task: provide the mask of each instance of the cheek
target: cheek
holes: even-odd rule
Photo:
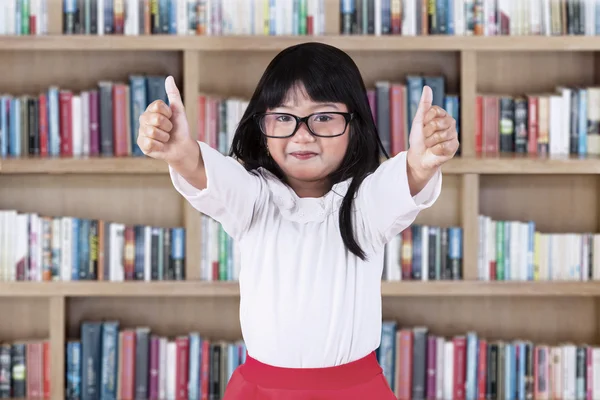
[[[339,137],[321,140],[321,147],[323,150],[323,154],[329,159],[341,162],[346,152],[348,145],[348,135],[344,135]]]
[[[268,149],[271,156],[273,158],[277,161],[282,159],[287,141],[287,139],[276,139],[268,138],[267,143]]]

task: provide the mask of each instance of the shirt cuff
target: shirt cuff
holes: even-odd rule
[[[174,169],[169,165],[169,172],[173,185],[178,192],[188,200],[192,200],[199,199],[209,194],[208,175],[209,174],[207,164],[211,162],[206,160],[207,157],[202,153],[203,149],[202,142],[197,142],[204,160],[206,175],[207,173],[207,186],[204,190],[199,189],[192,185],[186,180]]]
[[[424,188],[412,198],[414,202],[414,206],[420,209],[424,209],[432,206],[435,202],[439,196],[441,192],[442,183],[442,179],[441,168],[438,169],[432,178],[428,182]]]

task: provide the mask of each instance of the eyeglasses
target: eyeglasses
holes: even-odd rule
[[[268,137],[277,138],[285,138],[292,137],[298,130],[303,121],[306,125],[310,133],[315,136],[329,138],[343,135],[349,123],[354,117],[354,113],[340,112],[319,112],[303,117],[299,117],[292,114],[284,113],[265,113],[255,114],[254,118],[257,122],[263,134]]]

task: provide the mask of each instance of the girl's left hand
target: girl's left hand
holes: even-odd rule
[[[459,143],[456,128],[456,120],[442,108],[437,106],[432,106],[432,89],[425,85],[417,112],[413,121],[409,137],[410,146],[408,151],[407,160],[411,167],[418,175],[431,176],[443,164],[454,157],[458,149]]]

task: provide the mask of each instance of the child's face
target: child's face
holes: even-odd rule
[[[267,137],[267,144],[270,155],[285,173],[293,187],[296,184],[306,188],[306,183],[315,183],[315,187],[323,188],[324,179],[338,168],[346,152],[349,140],[349,126],[341,114],[320,114],[310,118],[309,124],[315,133],[332,135],[328,137],[316,137],[309,132],[306,123],[301,123],[293,137],[279,138]],[[300,117],[304,117],[317,113],[323,113],[348,112],[347,105],[340,103],[318,103],[311,100],[303,89],[291,92],[281,107],[266,110],[270,113],[285,113]],[[269,117],[263,128],[266,132],[284,129],[291,129],[288,134],[292,132],[296,123],[293,118],[282,115]],[[325,187],[323,195],[330,189]]]

